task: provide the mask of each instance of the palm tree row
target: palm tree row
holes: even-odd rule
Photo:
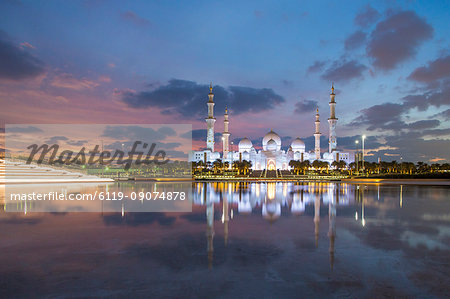
[[[301,172],[304,176],[308,170],[318,171],[320,173],[324,172],[329,173],[330,169],[352,175],[356,171],[368,174],[418,174],[440,172],[446,172],[450,171],[450,163],[438,164],[439,163],[429,164],[420,161],[416,164],[410,162],[403,162],[399,163],[395,160],[390,162],[382,161],[380,163],[372,162],[364,162],[364,168],[361,161],[357,163],[353,162],[347,165],[346,161],[335,161],[330,164],[324,161],[315,160],[311,163],[308,161],[290,160],[289,165],[293,173],[299,175]],[[223,173],[230,168],[229,162],[223,162],[220,158],[213,162],[206,162],[206,164],[202,161],[196,162],[192,162],[192,167],[193,173],[204,171],[218,173]],[[231,169],[239,175],[246,175],[251,172],[252,162],[245,160],[241,161],[232,162]]]

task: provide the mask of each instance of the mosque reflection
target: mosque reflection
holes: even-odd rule
[[[320,210],[321,206],[328,206],[328,230],[330,266],[333,270],[335,250],[336,226],[336,211],[337,206],[361,205],[361,220],[358,216],[358,211],[355,212],[355,221],[361,221],[361,225],[365,227],[364,208],[364,186],[334,183],[278,183],[274,182],[264,183],[198,183],[194,185],[193,196],[194,206],[206,206],[206,230],[208,261],[209,267],[213,267],[214,247],[214,214],[219,211],[222,213],[221,220],[223,227],[224,244],[227,245],[229,236],[229,222],[233,219],[235,209],[237,212],[236,216],[248,214],[259,214],[271,224],[284,215],[302,215],[305,211],[306,206],[310,205],[314,207],[314,217],[313,215],[315,247],[318,247],[319,238]]]

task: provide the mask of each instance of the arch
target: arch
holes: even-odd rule
[[[276,170],[276,162],[273,160],[268,160],[267,165],[267,169],[270,170]]]

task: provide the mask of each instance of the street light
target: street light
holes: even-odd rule
[[[363,135],[362,138],[362,165],[363,171],[365,171],[364,162],[365,157],[364,148],[364,141],[366,137],[366,135]]]
[[[356,160],[356,171],[359,172],[359,156],[358,159],[354,159]],[[356,154],[358,157],[358,146],[356,146]],[[357,145],[359,144],[359,140],[356,140],[355,143]]]

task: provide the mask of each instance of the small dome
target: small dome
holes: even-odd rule
[[[271,131],[267,133],[264,137],[262,142],[263,148],[263,150],[268,150],[267,147],[267,145],[270,140],[272,140],[276,143],[277,147],[276,151],[281,149],[281,139],[279,135],[271,130]]]
[[[239,150],[240,152],[249,151],[252,147],[253,146],[251,140],[246,137],[240,141],[238,147],[239,145]]]
[[[300,138],[296,138],[296,139],[292,141],[291,145],[292,149],[294,152],[297,151],[301,151],[305,149],[305,144]]]

